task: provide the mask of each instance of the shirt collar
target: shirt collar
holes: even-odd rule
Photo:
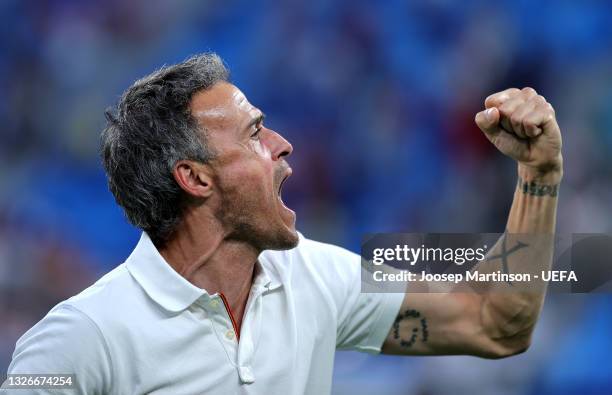
[[[165,309],[172,312],[178,312],[186,309],[199,298],[207,292],[195,286],[180,275],[169,265],[157,250],[147,233],[143,232],[139,241],[133,252],[128,258],[126,262],[127,269],[150,297]]]
[[[264,251],[258,258],[255,269],[257,270],[254,282],[254,287],[259,286],[264,288],[269,291],[277,288],[282,285],[282,275],[278,271],[279,268],[274,264],[275,260],[269,256],[270,251]]]
[[[137,245],[126,261],[126,267],[133,277],[153,300],[167,310],[176,313],[186,309],[203,296],[209,298],[210,296],[206,290],[197,287],[176,272],[165,260],[158,251],[146,232],[143,232]],[[271,290],[281,285],[277,279],[276,273],[272,273],[258,259],[255,269],[255,277],[251,290]],[[274,279],[270,278],[269,273]]]

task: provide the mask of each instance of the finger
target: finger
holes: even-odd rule
[[[551,109],[551,105],[547,103],[543,104],[540,103],[528,114],[522,119],[523,127],[528,135],[531,137],[535,137],[542,133],[550,122],[553,122],[554,118],[554,113]]]
[[[510,116],[510,123],[515,134],[519,137],[524,139],[529,137],[526,132],[523,126],[523,120],[525,116],[533,111],[536,107],[536,103],[532,100],[528,100],[518,106]]]
[[[513,134],[507,132],[500,127],[500,114],[498,109],[494,107],[477,113],[475,118],[475,122],[484,133],[487,138],[503,153],[519,161],[526,160],[529,151],[527,141],[519,139]]]
[[[500,133],[501,129],[499,123],[500,114],[497,108],[494,107],[489,109],[484,110],[476,114],[475,118],[475,122],[477,125],[485,134],[490,140],[496,135]]]
[[[516,135],[503,131],[496,135],[492,142],[496,147],[500,151],[504,154],[518,161],[527,161],[529,158],[529,144],[527,140],[519,139]]]
[[[537,93],[532,87],[526,87],[520,90],[516,88],[510,88],[500,92],[493,94],[489,96],[485,99],[485,108],[498,107],[508,100],[520,96],[524,97],[527,100],[532,97],[537,95]]]
[[[530,138],[534,138],[538,136],[542,133],[542,129],[537,126],[532,121],[531,123],[528,119],[524,119],[524,127],[523,125],[526,135]]]
[[[523,87],[525,88],[521,89],[521,94],[527,99],[529,99],[538,95],[535,89],[534,89],[530,87]]]
[[[500,122],[502,127],[509,133],[513,133],[522,138],[526,136],[521,136],[518,131],[514,130],[510,120],[512,115],[516,110],[519,107],[527,101],[521,96],[517,96],[508,100],[498,107],[500,114]]]
[[[518,95],[521,91],[516,88],[510,88],[503,91],[493,94],[489,96],[485,99],[485,108],[498,107],[508,100]]]

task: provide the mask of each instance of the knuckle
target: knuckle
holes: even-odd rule
[[[523,93],[529,95],[537,95],[537,94],[536,90],[531,87],[525,87],[521,90],[522,92]]]
[[[550,104],[546,102],[547,103],[541,104],[540,104],[536,107],[536,111],[541,114],[544,121],[549,121],[549,120],[554,118],[555,116],[555,112],[553,108]]]
[[[502,105],[512,99],[516,98],[522,91],[517,88],[510,88],[503,91],[497,92],[486,97],[484,103],[486,107],[494,106],[498,106]]]
[[[506,92],[510,98],[514,97],[521,93],[521,90],[517,88],[511,88],[506,91]]]
[[[537,95],[532,99],[534,100],[536,104],[544,104],[546,103],[546,99],[541,95]]]

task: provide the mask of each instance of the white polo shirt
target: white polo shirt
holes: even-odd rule
[[[39,394],[169,394],[173,395],[206,394],[330,394],[335,349],[346,349],[378,353],[399,310],[404,294],[360,292],[360,256],[339,247],[313,241],[300,236],[299,245],[290,251],[264,251],[260,256],[242,324],[238,342],[230,316],[220,295],[212,295],[190,283],[172,269],[158,252],[145,232],[128,260],[84,291],[54,307],[45,317],[18,340],[8,373],[75,373],[79,390],[27,392]]]

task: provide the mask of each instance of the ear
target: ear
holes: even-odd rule
[[[186,160],[181,160],[175,164],[173,171],[173,175],[177,183],[185,192],[194,197],[205,198],[209,197],[212,193],[212,179],[209,166],[197,162]]]

